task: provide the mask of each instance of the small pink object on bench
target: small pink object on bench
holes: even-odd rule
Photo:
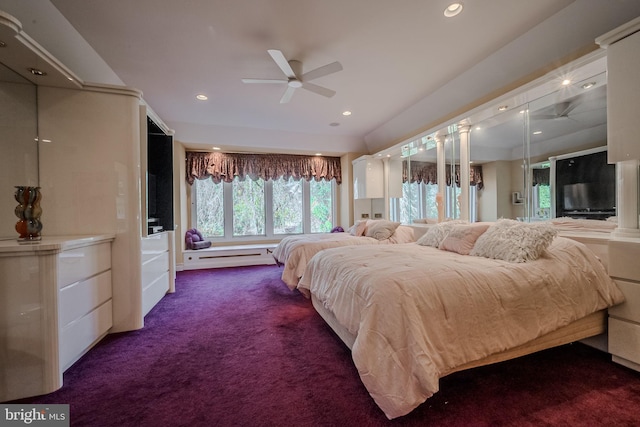
[[[187,250],[194,250],[208,248],[212,245],[210,241],[205,241],[201,233],[197,229],[193,228],[188,230],[185,234],[185,245]]]

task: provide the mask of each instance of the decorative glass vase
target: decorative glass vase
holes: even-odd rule
[[[19,220],[16,224],[15,228],[19,235],[18,242],[25,243],[37,242],[41,240],[41,236],[42,224],[40,219],[42,212],[40,205],[41,196],[40,187],[22,186],[16,186],[15,198],[18,204],[15,209],[15,213]]]

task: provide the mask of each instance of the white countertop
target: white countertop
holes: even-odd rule
[[[0,256],[23,255],[42,255],[46,253],[57,253],[62,251],[115,240],[115,235],[109,234],[102,235],[86,235],[64,236],[43,236],[41,240],[37,242],[21,243],[16,239],[0,240]]]

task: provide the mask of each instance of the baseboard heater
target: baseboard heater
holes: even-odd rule
[[[247,256],[260,256],[263,254],[259,253],[245,253],[243,254],[238,254],[220,255],[200,256],[199,255],[199,259],[206,259],[225,258],[245,257]]]

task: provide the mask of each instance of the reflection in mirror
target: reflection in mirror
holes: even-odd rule
[[[391,217],[395,220],[404,223],[433,223],[444,220],[461,218],[460,198],[461,194],[460,135],[456,125],[452,125],[431,134],[421,136],[401,146],[402,158],[402,197],[390,200]],[[469,221],[477,221],[477,201],[482,188],[482,166],[471,164],[470,168],[469,207]]]
[[[13,239],[18,237],[14,226],[18,220],[14,213],[17,203],[14,198],[15,186],[39,186],[38,165],[37,119],[36,92],[36,86],[0,63],[0,201],[0,239]]]
[[[588,212],[595,208],[607,210],[606,214],[598,216],[565,209],[560,212],[556,207],[564,197],[564,189],[557,188],[554,159],[568,158],[585,155],[590,150],[606,150],[607,141],[606,104],[606,57],[601,53],[590,55],[551,73],[522,89],[504,97],[500,103],[479,108],[456,120],[457,125],[471,125],[469,134],[470,168],[469,216],[471,221],[495,221],[500,218],[511,218],[526,221],[542,220],[570,214],[574,217],[604,219],[616,209],[613,205],[580,207]],[[430,130],[395,148],[402,152],[402,198],[390,198],[390,217],[403,223],[436,222],[439,217],[435,200],[438,193],[444,196],[443,218],[457,218],[461,215],[457,199],[458,193],[461,132],[451,123],[434,131]],[[598,177],[592,174],[580,179],[609,180],[609,173]],[[441,156],[436,153],[439,140],[442,145]],[[438,175],[447,177],[438,185]],[[615,192],[615,186],[609,186],[607,191]],[[482,184],[474,187],[474,180]]]
[[[504,105],[505,110],[473,125],[471,136],[471,149],[474,156],[474,163],[482,163],[485,188],[479,195],[478,216],[480,221],[493,221],[502,217],[528,221],[541,220],[566,214],[556,211],[554,163],[549,159],[558,156],[566,156],[589,149],[606,146],[606,78],[603,60],[602,67],[589,65],[598,71],[587,78],[582,78],[524,104],[515,106]],[[542,178],[545,174],[549,176],[547,185]]]

